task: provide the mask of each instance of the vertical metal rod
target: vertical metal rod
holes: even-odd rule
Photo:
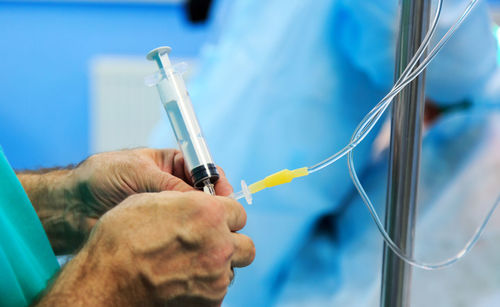
[[[392,108],[391,139],[385,225],[389,234],[396,244],[410,256],[413,252],[415,226],[418,178],[421,143],[421,135],[425,97],[425,77],[423,73],[397,96]],[[402,72],[417,50],[429,26],[430,8],[430,0],[402,0],[400,28],[396,57],[396,80]],[[381,306],[387,307],[408,306],[410,301],[411,267],[398,258],[385,244],[382,274],[381,301]]]

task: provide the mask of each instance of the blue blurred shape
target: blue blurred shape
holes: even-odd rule
[[[131,4],[67,3],[5,2],[0,4],[0,93],[0,143],[13,166],[18,169],[55,166],[79,162],[89,154],[89,64],[92,57],[101,54],[128,55],[143,56],[154,47],[167,44],[175,46],[177,56],[194,57],[207,36],[207,26],[191,26],[186,20],[182,5],[152,4]]]

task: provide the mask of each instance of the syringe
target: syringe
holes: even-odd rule
[[[155,85],[159,93],[161,101],[166,111],[179,146],[184,156],[185,163],[190,172],[193,183],[196,188],[201,189],[205,192],[210,194],[215,195],[214,183],[219,179],[219,174],[213,161],[202,133],[183,79],[181,73],[175,70],[170,61],[168,55],[171,51],[171,47],[159,47],[149,52],[146,59],[155,61],[158,66],[159,70],[154,79],[149,85]]]

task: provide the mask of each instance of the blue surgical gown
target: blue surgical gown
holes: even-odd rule
[[[396,0],[272,0],[266,1],[240,0],[231,2],[229,12],[222,21],[223,28],[217,41],[204,49],[198,73],[188,85],[193,102],[216,163],[223,167],[236,190],[242,178],[251,183],[275,171],[312,165],[341,149],[349,140],[353,130],[361,119],[389,89],[393,81],[395,45],[398,25]],[[361,252],[352,257],[364,257],[363,250],[380,245],[380,240],[360,245],[368,218],[357,220],[354,216],[367,213],[359,206],[351,206],[358,199],[350,180],[344,159],[322,171],[296,181],[254,195],[254,205],[247,207],[248,221],[244,231],[254,239],[257,253],[254,263],[248,268],[237,270],[235,283],[230,289],[224,304],[228,306],[263,306],[286,305],[298,302],[300,306],[325,306],[325,298],[331,301],[344,295],[346,287],[370,284],[379,273],[376,268],[345,266],[345,251],[355,244]],[[430,66],[427,77],[428,95],[443,105],[466,99],[479,100],[495,69],[496,51],[486,7],[482,2]],[[380,196],[375,198],[380,206],[386,183],[381,164],[374,163],[372,146],[375,130],[355,151],[355,161],[364,183],[373,185]],[[442,35],[464,9],[465,1],[445,0],[438,34]],[[165,119],[158,127],[151,140],[154,147],[174,147],[169,124]],[[372,260],[367,259],[361,264],[372,265]],[[356,302],[364,300],[367,296],[359,295]]]

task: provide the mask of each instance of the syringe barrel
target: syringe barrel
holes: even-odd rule
[[[220,178],[203,135],[195,113],[181,73],[177,72],[172,66],[168,58],[170,48],[166,47],[162,47],[151,51],[148,55],[148,59],[155,61],[158,65],[159,69],[159,76],[156,86],[160,96],[161,101],[166,111],[179,146],[184,156],[185,163],[189,169],[194,186],[198,188],[203,188],[208,178],[212,184]]]

